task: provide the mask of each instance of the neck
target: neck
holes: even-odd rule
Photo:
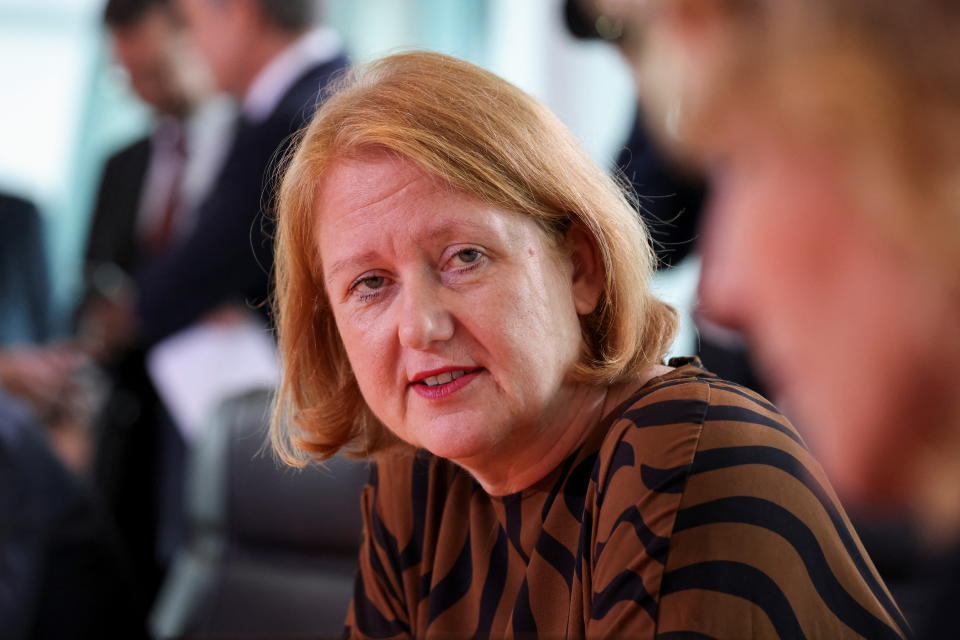
[[[162,113],[162,115],[170,117],[183,124],[196,109],[202,98],[198,96],[188,98],[184,98],[182,102],[172,106]]]
[[[642,375],[625,383],[609,386],[577,384],[565,394],[570,398],[560,409],[554,412],[556,416],[563,416],[562,425],[557,426],[558,419],[546,420],[547,427],[534,430],[524,443],[511,439],[481,460],[473,459],[455,461],[473,476],[487,493],[494,496],[502,496],[524,490],[535,484],[556,468],[574,451],[583,444],[602,420],[634,392],[652,378],[668,372],[670,367],[655,365],[646,370]]]

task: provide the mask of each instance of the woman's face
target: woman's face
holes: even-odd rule
[[[411,162],[381,153],[338,162],[326,174],[316,205],[315,241],[320,255],[327,296],[361,392],[376,416],[402,440],[475,469],[534,438],[539,428],[563,417],[568,409],[568,374],[578,357],[581,342],[578,314],[591,311],[599,292],[578,282],[571,258],[561,258],[532,218],[486,205],[430,177]]]
[[[718,150],[724,162],[711,172],[712,191],[700,293],[703,310],[715,320],[746,332],[760,366],[773,387],[775,399],[794,417],[841,492],[869,503],[904,497],[914,470],[906,463],[942,421],[940,398],[950,396],[937,354],[957,317],[931,279],[896,241],[869,222],[876,212],[866,210],[850,186],[850,171],[831,147],[787,139],[760,118],[743,118],[730,126],[727,146]]]

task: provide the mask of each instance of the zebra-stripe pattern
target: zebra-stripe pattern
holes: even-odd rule
[[[361,499],[366,524],[355,595],[345,624],[348,637],[622,637],[673,640],[684,638],[895,639],[908,637],[907,625],[859,541],[827,479],[793,427],[770,403],[748,390],[718,379],[690,361],[647,384],[595,429],[588,440],[551,474],[523,492],[498,498],[487,495],[469,475],[451,463],[426,454],[380,460]]]

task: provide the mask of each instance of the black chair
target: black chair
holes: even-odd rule
[[[282,467],[263,446],[272,392],[266,389],[253,391],[225,402],[191,455],[186,491],[186,542],[176,557],[151,613],[150,630],[156,638],[201,637],[268,638],[339,637],[352,591],[361,529],[359,494],[368,474],[366,464],[339,457],[301,471]]]

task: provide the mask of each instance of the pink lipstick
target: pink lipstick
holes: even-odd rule
[[[410,385],[417,394],[427,399],[436,400],[446,397],[462,389],[476,378],[484,370],[480,368],[468,368],[455,366],[420,372],[414,376]]]

